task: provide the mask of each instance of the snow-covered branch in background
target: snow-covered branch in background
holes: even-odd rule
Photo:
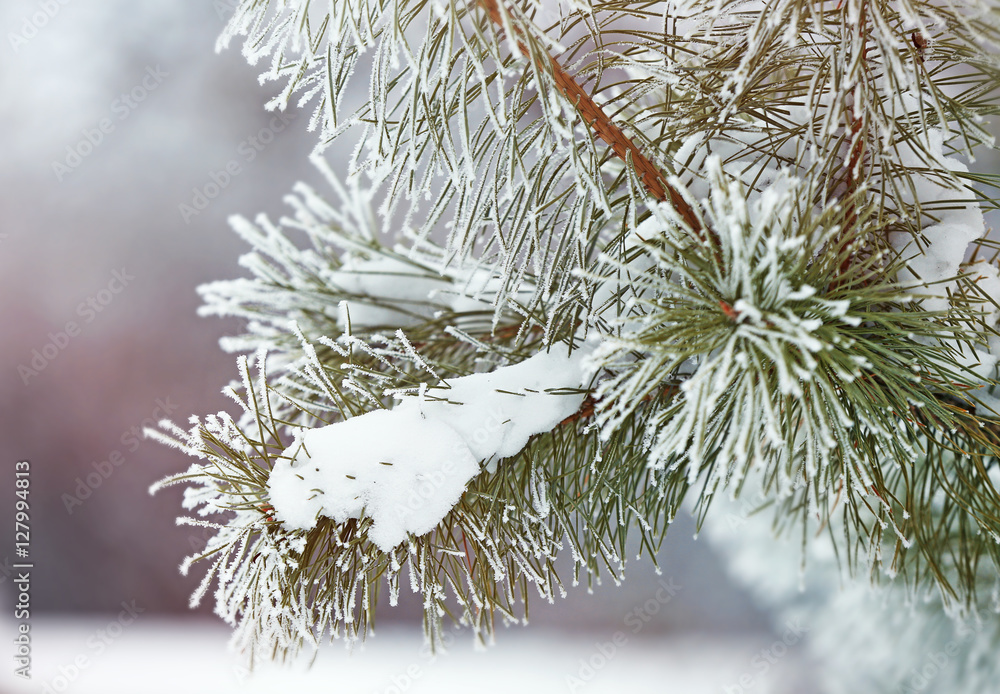
[[[815,681],[822,682],[824,694],[847,694],[892,692],[938,694],[991,693],[1000,677],[1000,661],[995,656],[995,643],[1000,636],[995,595],[983,594],[971,609],[951,612],[936,589],[913,595],[900,585],[872,585],[866,572],[857,566],[853,572],[844,557],[839,558],[828,542],[802,543],[798,537],[774,537],[774,516],[768,509],[777,501],[769,495],[752,492],[738,500],[719,500],[707,515],[702,531],[720,556],[732,580],[750,593],[755,603],[768,612],[776,629],[792,620],[809,634],[800,647],[808,651],[815,666]],[[757,476],[747,482],[750,490],[760,489],[761,478]],[[843,532],[843,523],[833,519],[833,530]],[[811,529],[816,533],[825,530],[816,523]]]

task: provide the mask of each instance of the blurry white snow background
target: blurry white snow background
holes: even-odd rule
[[[745,640],[690,636],[636,638],[629,635],[623,645],[615,646],[613,634],[569,634],[542,629],[503,634],[498,644],[486,650],[474,649],[466,636],[458,635],[446,654],[431,654],[423,645],[417,629],[389,628],[350,654],[338,643],[323,649],[310,667],[305,660],[286,666],[266,662],[251,671],[225,649],[229,631],[221,624],[193,626],[191,620],[152,619],[126,626],[116,640],[107,636],[108,619],[37,620],[37,658],[34,680],[30,685],[15,681],[7,670],[0,679],[5,694],[71,693],[76,694],[239,694],[250,692],[314,694],[490,694],[572,692],[591,694],[660,693],[675,694],[711,694],[740,691],[737,681],[751,673],[752,686],[742,691],[764,694],[790,690],[774,688],[776,671],[746,670],[752,651]],[[783,675],[800,666],[793,654],[783,665]]]

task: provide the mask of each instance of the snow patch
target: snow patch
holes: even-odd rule
[[[379,410],[304,432],[271,471],[267,489],[276,519],[290,529],[312,529],[321,515],[340,523],[366,515],[374,520],[368,536],[382,551],[390,551],[406,539],[407,534],[422,535],[434,529],[460,499],[469,481],[479,474],[481,463],[489,464],[518,453],[534,435],[550,430],[581,407],[586,379],[582,363],[589,347],[570,352],[561,344],[517,364],[502,367],[493,372],[457,378],[408,398],[390,410]]]

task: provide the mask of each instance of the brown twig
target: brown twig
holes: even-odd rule
[[[659,201],[669,201],[688,226],[704,240],[705,231],[696,213],[687,201],[666,180],[660,171],[638,148],[634,143],[607,115],[602,108],[551,55],[546,54],[557,86],[575,106],[582,117],[599,137],[610,146],[615,155],[623,161],[630,162],[649,193]],[[503,22],[497,0],[478,0],[480,5],[486,10],[493,22],[502,27]],[[519,39],[517,44],[521,51],[531,59],[535,57]],[[535,65],[540,69],[544,66]]]
[[[586,419],[594,415],[596,404],[596,400],[591,395],[587,395],[582,402],[580,407],[577,411],[563,419],[559,424],[559,426],[570,424],[581,419]]]
[[[844,230],[848,234],[854,227],[857,220],[855,197],[861,181],[857,173],[861,166],[865,157],[866,121],[864,112],[859,115],[860,108],[858,104],[852,103],[850,107],[849,125],[851,136],[851,146],[845,174],[845,196],[848,200]],[[862,65],[867,68],[867,57],[868,47],[865,33],[867,21],[867,6],[863,3],[861,8],[858,25],[859,38],[865,39],[862,51]],[[849,252],[842,262],[839,271],[838,282],[847,274],[854,261],[854,254]]]
[[[587,419],[591,417],[596,413],[597,401],[592,395],[587,395],[584,399],[580,407],[577,411],[561,420],[558,426],[564,426],[578,421],[582,419]],[[657,397],[665,395],[672,395],[679,392],[678,386],[672,384],[663,387],[660,391],[648,394],[642,398],[641,402],[648,402]]]
[[[555,82],[562,93],[574,106],[596,135],[611,147],[614,154],[625,163],[630,162],[639,178],[651,196],[662,202],[669,202],[687,225],[702,241],[711,243],[717,262],[721,264],[718,240],[712,230],[704,228],[697,214],[685,198],[667,182],[662,172],[639,149],[634,143],[554,57],[545,53]],[[597,401],[588,394],[577,411],[560,422],[560,426],[594,416]],[[503,27],[503,20],[497,0],[477,0],[497,26]],[[519,35],[517,42],[520,51],[534,61],[535,56],[520,39],[520,32],[515,28]],[[541,71],[544,67],[536,63],[535,67]]]

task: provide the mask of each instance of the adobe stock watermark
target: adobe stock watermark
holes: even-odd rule
[[[421,646],[418,653],[419,661],[411,663],[404,669],[391,676],[387,685],[374,690],[373,694],[404,694],[412,689],[416,684],[426,673],[428,666],[436,663],[439,654],[426,643]],[[440,644],[445,652],[449,650],[456,638],[449,632],[445,632],[441,635]]]
[[[68,514],[72,516],[77,506],[82,506],[105,481],[127,461],[125,455],[120,449],[114,449],[103,460],[91,462],[93,470],[75,479],[76,485],[72,493],[62,493],[61,498]],[[158,398],[154,401],[155,405],[149,417],[144,418],[140,423],[131,427],[121,435],[120,441],[129,453],[134,453],[139,447],[143,439],[142,432],[144,428],[156,426],[157,422],[175,412],[177,407],[168,397],[164,400]]]
[[[281,113],[271,118],[268,125],[262,128],[255,134],[240,142],[236,149],[237,157],[230,159],[219,171],[210,171],[208,175],[209,181],[200,186],[192,189],[192,196],[189,202],[181,202],[178,206],[181,217],[185,224],[191,224],[191,219],[207,209],[211,202],[230,186],[235,178],[244,171],[244,166],[254,161],[260,152],[273,142],[277,134],[285,130],[289,123],[297,117],[294,113]]]
[[[903,681],[895,689],[896,694],[917,694],[926,690],[932,682],[960,653],[964,644],[982,631],[982,623],[977,623],[975,629],[961,623],[956,630],[956,638],[949,640],[940,650],[927,652],[924,663],[911,669]]]
[[[170,75],[158,66],[146,66],[144,76],[132,87],[115,98],[109,106],[109,114],[101,118],[93,128],[84,128],[81,132],[83,137],[74,144],[67,146],[65,157],[60,161],[53,161],[51,166],[58,182],[62,182],[66,176],[79,168],[85,159],[91,155],[115,130],[118,123],[125,121],[163,82]]]
[[[787,655],[791,648],[800,642],[808,629],[800,620],[790,619],[785,624],[785,629],[781,637],[768,646],[762,649],[750,659],[750,664],[755,672],[745,672],[738,679],[737,683],[724,686],[723,690],[725,694],[743,694],[756,686],[762,677],[774,667],[779,661]]]
[[[449,457],[443,461],[437,469],[429,471],[418,476],[418,482],[410,491],[405,501],[396,505],[394,509],[397,517],[402,520],[421,509],[426,504],[432,500],[436,500],[441,489],[449,483],[452,474],[456,469],[456,465],[453,459]],[[481,444],[494,434],[508,421],[504,416],[504,410],[500,407],[496,407],[487,415],[482,425],[476,428],[471,434],[472,441]],[[468,454],[468,450],[464,442],[455,446],[456,455]]]
[[[93,659],[103,654],[146,609],[136,604],[136,600],[120,603],[122,608],[115,619],[110,620],[105,626],[96,630],[85,639],[86,651],[79,653],[68,663],[60,664],[58,668],[59,674],[42,684],[42,694],[61,694],[67,691],[83,672],[93,665]]]
[[[83,327],[93,322],[113,301],[116,296],[125,290],[135,278],[124,268],[112,271],[110,278],[105,286],[78,304],[75,313],[82,321],[71,320],[66,322],[62,329],[48,334],[48,342],[31,350],[29,361],[18,365],[17,370],[25,387],[33,377],[37,376],[67,348],[72,340],[82,334]]]
[[[213,0],[213,6],[220,20],[225,20],[232,16],[239,5],[240,0]]]
[[[727,512],[725,517],[729,530],[735,530],[746,524],[751,516],[761,509],[775,498],[774,494],[759,490],[752,494],[746,493],[739,496],[740,507],[738,512]],[[799,491],[806,483],[804,476],[799,472],[792,482],[789,492]]]
[[[18,32],[8,32],[8,40],[12,49],[16,53],[25,45],[39,34],[42,29],[59,13],[62,7],[69,4],[72,0],[42,0],[36,4],[39,9],[23,17]]]
[[[578,659],[578,666],[575,672],[567,675],[566,682],[569,692],[574,693],[582,690],[604,669],[629,642],[629,636],[625,631],[619,630],[612,634],[609,639],[597,642],[588,656]],[[632,636],[638,635],[652,619],[657,614],[672,600],[683,587],[671,578],[658,580],[659,587],[652,597],[625,614],[623,620]]]

